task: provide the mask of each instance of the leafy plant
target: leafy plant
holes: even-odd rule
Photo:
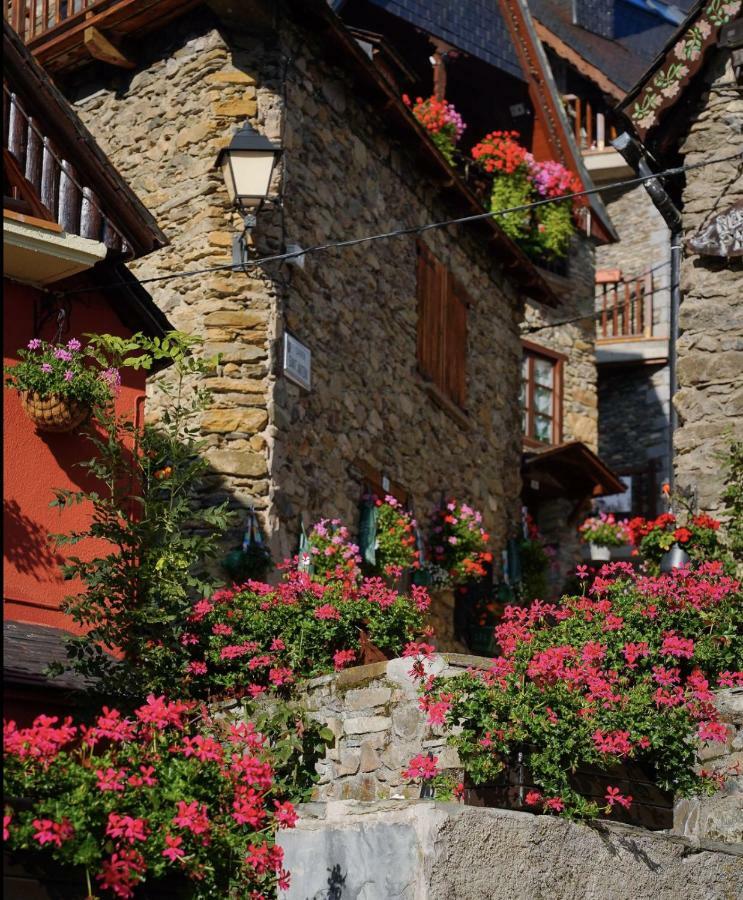
[[[70,556],[63,569],[66,579],[81,579],[85,589],[66,600],[63,608],[87,634],[68,640],[68,667],[93,680],[103,693],[139,699],[143,696],[142,671],[154,670],[153,679],[163,686],[162,692],[170,693],[180,673],[166,667],[171,657],[154,652],[161,643],[171,644],[178,639],[179,626],[190,610],[193,596],[211,591],[204,567],[218,550],[220,536],[230,521],[226,503],[204,509],[194,500],[194,488],[208,469],[193,418],[208,402],[208,392],[189,383],[196,376],[210,370],[213,363],[193,356],[197,340],[174,331],[164,338],[93,336],[90,343],[98,359],[149,368],[158,363],[171,363],[170,377],[159,384],[167,400],[159,422],[139,430],[132,420],[108,407],[95,407],[95,425],[86,431],[96,453],[80,466],[101,485],[98,490],[58,491],[54,503],[62,507],[87,503],[92,510],[91,525],[83,530],[55,537],[60,545],[75,545],[90,538],[104,542],[104,553],[91,557]]]
[[[217,591],[210,597],[197,601],[184,621],[176,647],[164,644],[152,651],[171,657],[162,669],[178,672],[188,697],[222,696],[259,697],[267,693],[290,697],[295,682],[361,662],[367,641],[389,656],[401,655],[407,644],[423,634],[423,615],[431,602],[424,587],[413,587],[411,596],[397,593],[378,578],[362,579],[358,584],[343,578],[317,582],[306,573],[290,569],[277,587],[252,581],[239,588]]]
[[[456,145],[460,139],[466,127],[460,115],[452,104],[443,99],[439,99],[434,96],[424,99],[419,96],[413,104],[407,95],[403,95],[403,101],[411,110],[414,116],[428,132],[434,143],[450,164],[454,163],[454,156]]]
[[[289,877],[282,864],[283,852],[273,843],[277,828],[293,827],[297,814],[275,776],[276,755],[297,750],[285,740],[272,745],[252,721],[221,725],[193,703],[171,702],[151,694],[130,718],[105,706],[91,727],[73,725],[69,718],[60,724],[56,717],[41,716],[27,729],[6,722],[4,729],[4,790],[6,846],[12,851],[36,850],[36,857],[84,872],[89,898],[96,888],[120,898],[134,897],[137,885],[167,880],[178,889],[178,895],[196,898],[239,898],[272,894],[277,885],[288,886]]]
[[[75,400],[87,406],[106,406],[118,393],[121,382],[118,369],[108,364],[108,360],[102,361],[91,344],[84,351],[80,341],[74,338],[65,343],[51,343],[35,338],[30,340],[26,348],[18,351],[19,362],[11,366],[5,366],[6,387],[42,397],[57,395],[68,400]]]
[[[474,783],[490,783],[521,755],[536,787],[525,799],[532,808],[573,817],[590,817],[633,802],[609,786],[604,806],[579,793],[570,775],[582,766],[591,766],[610,774],[617,764],[630,759],[646,767],[661,787],[683,795],[715,790],[716,778],[696,770],[696,740],[725,741],[726,731],[713,704],[712,686],[742,684],[743,635],[740,628],[742,599],[740,583],[723,574],[720,562],[707,562],[694,572],[683,570],[660,576],[639,575],[626,563],[606,564],[583,594],[564,598],[559,606],[536,600],[529,607],[509,606],[495,632],[502,651],[487,671],[471,671],[454,678],[424,679],[422,703],[432,724],[446,723],[453,731],[450,740]]]
[[[598,516],[589,517],[581,524],[578,530],[584,542],[604,547],[618,547],[630,542],[631,536],[627,520],[617,521],[613,514],[601,512]]]
[[[396,577],[406,570],[419,567],[415,533],[416,523],[413,517],[394,496],[386,495],[384,499],[374,498],[377,511],[376,527],[375,574]]]
[[[492,562],[492,554],[486,550],[489,536],[482,526],[482,515],[471,507],[452,499],[435,513],[431,539],[431,555],[434,563],[446,573],[451,584],[458,584],[484,577],[486,573],[485,564]]]

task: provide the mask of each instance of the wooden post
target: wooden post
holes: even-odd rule
[[[15,158],[21,170],[23,171],[25,164],[26,119],[22,113],[15,94],[11,94],[10,105],[10,111],[8,131],[8,148]]]
[[[82,197],[81,212],[80,216],[81,224],[81,236],[93,240],[100,241],[102,236],[102,216],[97,204],[95,196],[90,188],[84,186]]]
[[[44,138],[41,185],[41,199],[42,203],[49,211],[55,220],[58,207],[58,197],[57,190],[58,168],[57,162],[52,152],[50,143],[48,138]]]
[[[602,337],[607,338],[607,284],[602,284],[602,315],[601,319],[602,325]]]
[[[75,180],[75,170],[68,161],[63,160],[61,166],[61,172],[59,190],[59,208],[58,221],[63,230],[73,233],[79,233],[81,195]]]
[[[630,333],[631,327],[631,301],[630,284],[625,281],[624,288],[624,301],[622,334],[626,336]]]
[[[42,175],[43,149],[43,145],[41,137],[34,127],[34,122],[33,118],[29,118],[27,132],[27,148],[26,155],[25,176],[40,196],[40,191]]]
[[[602,113],[597,113],[596,120],[596,134],[597,150],[605,150],[605,115]]]
[[[585,114],[586,126],[586,145],[587,149],[591,149],[593,142],[593,111],[590,102],[587,101]]]

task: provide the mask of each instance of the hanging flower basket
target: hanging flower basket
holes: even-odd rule
[[[89,405],[73,398],[67,398],[57,394],[41,395],[37,393],[25,392],[20,392],[22,406],[39,431],[61,433],[70,431],[76,428],[86,420],[90,414],[91,409]]]

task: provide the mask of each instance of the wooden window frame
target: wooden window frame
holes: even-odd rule
[[[469,296],[459,282],[422,240],[417,243],[417,368],[429,396],[447,412],[466,425],[468,332],[468,311],[472,304]]]
[[[547,448],[562,444],[563,420],[564,385],[564,364],[567,357],[563,354],[527,340],[522,340],[523,358],[528,358],[528,368],[526,382],[527,415],[526,432],[522,436],[523,444],[530,448]],[[552,364],[553,372],[552,405],[551,415],[552,431],[550,443],[537,440],[533,435],[534,431],[534,390],[535,386],[533,362],[535,358],[546,360]],[[525,382],[523,377],[520,373],[520,383]]]

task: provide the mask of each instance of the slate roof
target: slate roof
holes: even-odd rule
[[[69,632],[61,629],[6,620],[3,625],[3,682],[19,685],[44,686],[56,689],[79,690],[86,686],[85,680],[75,673],[66,673],[53,679],[47,678],[44,673],[51,662],[62,662],[66,660],[65,639],[71,636]]]
[[[395,16],[423,29],[435,36],[523,81],[524,77],[498,4],[498,0],[467,0],[463,3],[450,0],[369,0],[376,6]],[[343,4],[343,0],[332,0],[333,9],[339,9]]]
[[[605,37],[573,23],[572,0],[526,0],[535,19],[551,31],[589,63],[603,72],[616,85],[626,91],[636,83],[678,27],[673,19],[678,17],[655,12],[655,4],[645,0],[616,0],[615,38]],[[694,6],[695,0],[675,0],[674,4],[682,15]],[[611,0],[593,0],[605,8]]]

